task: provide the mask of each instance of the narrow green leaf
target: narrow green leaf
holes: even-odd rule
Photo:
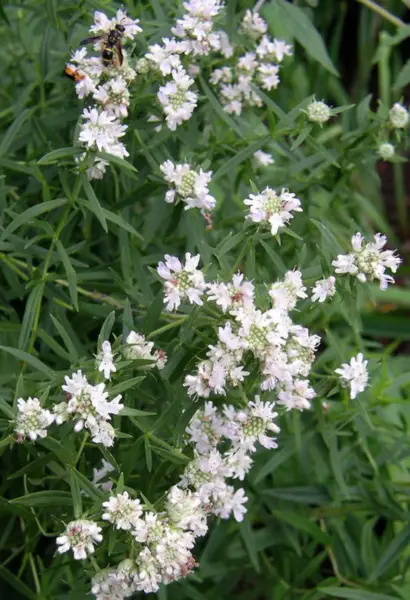
[[[262,13],[269,23],[277,21],[287,30],[289,35],[295,38],[305,49],[310,56],[317,61],[332,74],[338,76],[338,72],[330,58],[322,38],[304,11],[300,7],[285,0],[275,0],[264,6]]]
[[[16,414],[11,405],[4,400],[4,399],[0,397],[0,410],[12,420],[14,420],[16,416]]]
[[[253,156],[253,154],[263,146],[271,139],[270,135],[256,141],[252,144],[248,145],[239,152],[235,154],[232,158],[224,162],[220,168],[216,171],[212,178],[213,183],[220,177],[228,173],[232,173],[239,165],[247,159]]]
[[[228,234],[218,245],[213,252],[215,256],[219,259],[223,257],[227,253],[239,244],[244,241],[245,236],[243,232],[239,232],[232,235]]]
[[[41,491],[32,493],[10,500],[10,504],[16,504],[26,506],[34,506],[38,507],[43,506],[72,506],[72,497],[71,493],[57,490],[49,491]]]
[[[13,122],[2,137],[2,140],[0,144],[0,156],[7,154],[13,142],[17,136],[21,128],[25,122],[33,113],[35,109],[25,109]]]
[[[363,589],[351,589],[344,587],[339,587],[331,586],[329,587],[319,587],[319,590],[329,595],[340,599],[361,600],[397,600],[397,596],[381,594]]]
[[[67,147],[63,148],[59,148],[48,153],[38,160],[37,164],[42,165],[48,164],[52,164],[58,162],[63,158],[73,157],[78,156],[83,153],[83,148],[77,147]]]
[[[239,529],[246,549],[251,562],[256,572],[260,574],[260,567],[258,554],[255,543],[255,538],[254,533],[252,530],[250,521],[248,518],[241,521]]]
[[[55,375],[53,371],[37,358],[23,351],[16,348],[5,346],[0,345],[0,349],[16,357],[20,362],[25,362],[31,366],[36,370],[43,373],[45,375],[50,379],[54,379]]]
[[[66,274],[67,278],[70,297],[72,302],[74,306],[77,311],[79,310],[78,305],[77,277],[68,255],[60,240],[57,240],[56,244],[57,250],[61,258]]]
[[[18,214],[8,225],[1,234],[0,239],[0,243],[4,242],[10,234],[23,225],[27,225],[31,220],[45,213],[60,207],[67,203],[67,198],[59,198],[54,200],[35,205],[26,210],[22,213]]]
[[[285,0],[274,0],[264,6],[262,13],[269,23],[279,22],[287,31],[290,36],[294,37],[310,56],[316,60],[326,69],[334,75],[338,75],[337,70],[331,60],[321,36],[307,15],[300,7]]]
[[[50,318],[53,324],[63,341],[68,353],[71,363],[75,363],[78,358],[78,353],[76,348],[72,341],[71,337],[61,323],[50,313]]]
[[[106,209],[102,208],[102,212],[107,221],[109,221],[127,231],[136,237],[143,241],[142,235],[136,231],[134,227],[124,220],[124,218],[120,215],[118,215]]]
[[[31,600],[36,600],[38,597],[28,586],[7,569],[4,566],[0,565],[0,579],[6,582],[25,598],[29,598]]]
[[[152,471],[152,452],[150,443],[149,439],[145,436],[144,441],[145,453],[147,470],[150,472]]]
[[[71,468],[69,471],[70,486],[72,498],[72,501],[74,516],[75,519],[79,519],[83,513],[82,505],[81,492],[79,482],[75,472]]]
[[[100,350],[101,345],[104,341],[108,341],[111,334],[112,329],[115,322],[115,311],[112,311],[106,318],[101,328],[100,333],[98,339],[98,346]]]
[[[18,342],[18,346],[21,350],[25,349],[32,333],[34,324],[36,320],[38,312],[40,311],[44,290],[45,285],[43,281],[40,281],[31,291],[28,297],[23,318]]]
[[[393,91],[397,91],[401,89],[410,83],[410,60],[407,60],[407,61],[403,66],[400,71],[393,86]]]
[[[408,545],[410,538],[410,525],[406,525],[400,532],[389,544],[379,560],[374,570],[371,574],[368,580],[370,582],[374,582],[379,579],[385,571],[389,568],[391,564],[403,557],[403,551]]]
[[[36,443],[44,447],[51,452],[65,464],[72,461],[73,457],[70,451],[57,440],[52,437],[48,435],[44,438],[38,439]]]
[[[311,520],[297,513],[283,510],[276,510],[272,510],[273,515],[280,520],[288,523],[294,527],[307,533],[319,542],[326,545],[332,543],[332,538],[321,530],[318,525]]]
[[[256,486],[260,481],[261,481],[268,475],[274,472],[276,468],[291,456],[295,451],[295,447],[289,446],[275,452],[271,458],[264,464],[256,476],[254,482]]]
[[[99,152],[98,156],[110,163],[120,168],[133,174],[133,175],[138,173],[138,170],[130,163],[124,159],[104,152]]]
[[[114,386],[110,389],[110,394],[113,395],[119,394],[133,387],[140,382],[145,379],[145,376],[136,376],[138,377],[131,378],[120,383]],[[151,413],[149,414],[153,414],[155,413]]]
[[[119,413],[120,416],[141,417],[146,417],[155,415],[157,413],[148,412],[136,409],[130,407],[124,406]]]
[[[211,105],[220,118],[227,124],[229,128],[243,138],[244,136],[241,129],[233,119],[226,113],[216,97],[206,83],[202,76],[200,76],[199,79],[201,86]]]
[[[108,229],[105,216],[103,210],[97,197],[86,175],[82,173],[81,178],[83,187],[86,195],[89,201],[89,204],[86,204],[90,211],[94,213],[101,225],[105,232],[108,232]]]
[[[271,248],[269,244],[262,240],[259,240],[260,243],[277,269],[278,271],[278,275],[283,275],[287,270],[287,268],[278,254]]]

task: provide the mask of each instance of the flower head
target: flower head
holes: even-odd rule
[[[64,553],[71,549],[72,549],[75,560],[82,560],[86,559],[88,555],[94,553],[94,544],[102,541],[101,528],[95,522],[87,520],[76,520],[78,521],[73,521],[68,524],[63,535],[57,538],[58,552],[60,553]]]
[[[83,114],[84,121],[81,126],[81,130],[79,135],[79,139],[87,148],[101,152],[103,151],[118,157],[123,158],[128,155],[126,148],[119,140],[126,132],[127,126],[121,124],[119,120],[113,115],[104,110],[99,110],[95,107],[88,109],[84,109]]]
[[[396,129],[402,129],[406,127],[409,121],[409,114],[405,107],[399,103],[395,103],[389,112],[389,121],[391,126]]]
[[[350,363],[345,363],[339,368],[334,371],[339,375],[341,383],[345,387],[349,387],[351,399],[355,399],[359,392],[363,392],[368,383],[368,374],[367,367],[368,361],[364,359],[363,354],[361,353],[351,358]]]
[[[336,291],[335,282],[336,280],[334,276],[330,276],[329,278],[318,280],[313,287],[312,294],[311,298],[312,302],[316,302],[323,303],[326,299],[335,295]]]
[[[266,21],[262,19],[257,11],[252,11],[248,9],[245,14],[241,26],[243,33],[255,39],[263,35],[267,32],[268,27]]]
[[[307,113],[308,119],[312,122],[317,123],[321,125],[328,121],[331,117],[331,113],[330,109],[328,105],[322,101],[312,101],[307,108]]]
[[[185,121],[190,119],[197,104],[198,95],[188,89],[195,83],[184,70],[182,65],[171,71],[172,79],[159,88],[157,95],[159,101],[165,114],[167,125],[170,130],[174,130]]]
[[[298,299],[303,299],[307,297],[306,290],[302,280],[302,275],[300,271],[297,270],[293,271],[288,271],[285,276],[284,281],[279,281],[272,285],[270,289],[269,294],[272,299],[274,307],[288,311],[293,310],[297,303]]]
[[[121,494],[117,494],[116,496],[111,496],[108,501],[104,502],[102,506],[106,509],[101,518],[110,522],[118,529],[129,530],[133,528],[142,514],[141,502],[138,499],[132,500],[126,491]]]
[[[197,267],[200,259],[199,255],[193,256],[189,253],[185,254],[185,265],[182,264],[176,256],[165,255],[165,262],[159,262],[157,270],[159,275],[164,279],[165,295],[164,301],[167,305],[165,309],[172,310],[179,307],[181,300],[188,299],[191,304],[195,304],[202,305],[201,297],[206,287],[203,274]]]
[[[94,23],[90,28],[90,32],[97,35],[105,34],[114,29],[117,24],[122,25],[125,29],[122,35],[125,38],[133,39],[137,33],[142,31],[141,27],[138,25],[139,21],[138,19],[133,20],[127,16],[126,12],[120,9],[118,9],[115,18],[109,19],[102,11],[96,11],[94,14]]]
[[[379,155],[383,160],[387,160],[391,158],[395,153],[395,147],[390,143],[385,142],[380,144],[377,151]]]
[[[256,151],[253,156],[256,162],[259,167],[265,167],[270,165],[274,163],[275,162],[271,154],[265,152],[261,150]]]
[[[263,192],[256,194],[250,194],[249,198],[244,200],[244,204],[249,206],[249,215],[245,217],[257,223],[264,223],[270,226],[272,235],[276,235],[281,228],[286,226],[293,217],[293,211],[302,212],[300,200],[292,193],[283,188],[279,194],[272,189],[268,187]]]
[[[152,368],[156,366],[159,370],[163,369],[165,367],[167,360],[167,354],[162,350],[157,350],[153,351],[154,347],[154,342],[148,342],[143,334],[138,333],[134,331],[131,331],[126,338],[126,345],[123,351],[124,356],[129,360],[136,360],[140,359],[152,361],[152,365],[145,365],[145,368]]]
[[[116,368],[114,364],[114,356],[112,352],[111,345],[109,341],[104,341],[101,346],[101,350],[97,357],[98,370],[104,374],[104,379],[111,379],[111,373],[116,372]]]
[[[209,192],[208,185],[211,181],[212,171],[207,172],[193,168],[188,163],[178,164],[174,165],[169,159],[159,166],[166,180],[172,185],[171,189],[167,192],[165,199],[168,203],[173,203],[177,194],[185,204],[185,210],[193,208],[199,208],[202,212],[211,211],[215,206],[216,200]]]
[[[38,399],[29,397],[26,401],[20,397],[17,401],[17,405],[18,411],[14,430],[19,438],[23,439],[27,437],[34,441],[38,438],[44,438],[47,434],[47,429],[53,422],[55,417],[49,410],[43,409]]]
[[[379,233],[374,236],[374,241],[370,242],[366,242],[361,234],[357,233],[351,238],[352,248],[352,252],[346,255],[338,255],[337,259],[332,262],[337,274],[350,274],[355,276],[362,282],[379,280],[381,289],[386,289],[389,283],[394,283],[394,278],[390,275],[386,274],[386,269],[390,269],[395,274],[402,260],[396,255],[394,251],[383,249],[387,242],[386,236]]]

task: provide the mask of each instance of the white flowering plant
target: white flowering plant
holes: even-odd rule
[[[275,0],[263,2],[208,0],[79,3],[30,0],[0,9],[4,74],[0,108],[0,183],[2,210],[0,218],[0,457],[0,596],[14,600],[122,600],[153,593],[160,599],[263,598],[313,600],[340,598],[385,600],[409,597],[408,545],[409,425],[409,329],[407,165],[409,112],[406,91],[410,73],[399,52],[410,35],[403,3],[354,2],[358,39],[368,39],[368,30],[378,34],[365,52],[353,57],[342,27],[349,27],[342,3]],[[377,86],[370,76],[369,64],[377,65]]]

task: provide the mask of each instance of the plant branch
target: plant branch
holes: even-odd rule
[[[341,573],[338,566],[337,561],[332,548],[330,545],[326,545],[325,548],[328,555],[335,575],[338,580],[344,585],[356,588],[360,588],[360,586],[354,582],[351,581],[345,578]],[[322,532],[327,534],[327,530],[324,519],[320,519],[319,522],[320,528]]]
[[[398,27],[405,27],[406,23],[399,18],[392,14],[384,8],[372,0],[356,0],[365,6],[369,9],[378,14],[385,19],[389,21]]]

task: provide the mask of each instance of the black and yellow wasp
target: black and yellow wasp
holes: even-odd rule
[[[121,42],[123,34],[125,30],[125,26],[119,23],[117,23],[108,33],[101,35],[90,37],[80,42],[80,45],[85,45],[101,41],[101,53],[103,64],[106,66],[121,66],[123,62],[123,56]]]

